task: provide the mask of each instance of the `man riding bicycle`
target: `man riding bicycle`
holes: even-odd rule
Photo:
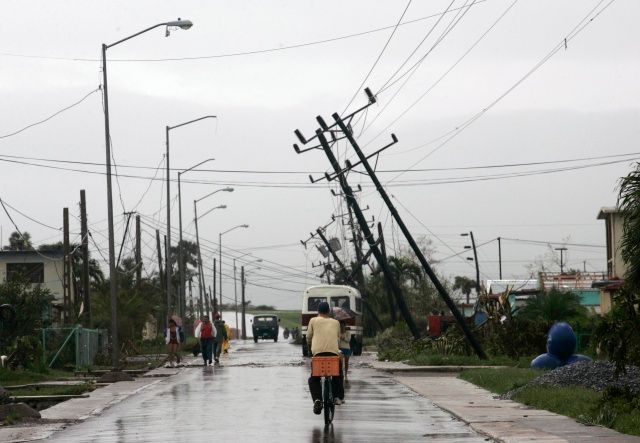
[[[312,356],[339,356],[340,323],[329,316],[330,308],[328,302],[321,302],[318,307],[318,316],[313,318],[309,321],[307,333],[307,340]],[[310,376],[308,381],[309,385],[309,389],[314,403],[313,410],[315,414],[320,414],[323,407],[321,381],[321,377]],[[344,400],[344,392],[342,366],[340,369],[340,377],[332,377],[332,390],[335,404],[341,404]]]

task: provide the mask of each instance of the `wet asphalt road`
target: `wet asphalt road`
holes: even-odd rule
[[[475,433],[466,426],[387,375],[373,370],[358,362],[358,357],[352,358],[349,383],[346,388],[345,405],[337,406],[333,425],[326,429],[321,415],[314,415],[307,385],[308,361],[300,356],[300,347],[285,343],[261,342],[257,344],[250,342],[234,342],[231,354],[221,357],[221,365],[215,368],[198,366],[184,368],[180,374],[166,379],[129,398],[98,416],[54,434],[49,440],[61,442],[210,442],[386,442],[485,442],[485,438]]]

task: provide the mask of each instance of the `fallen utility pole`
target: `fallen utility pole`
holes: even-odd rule
[[[368,223],[353,193],[352,189],[348,183],[344,174],[341,174],[341,168],[322,130],[318,129],[316,132],[318,138],[325,153],[338,177],[340,185],[346,197],[348,204],[352,209],[371,251],[380,265],[391,288],[396,298],[398,305],[409,328],[415,339],[420,339],[420,333],[412,318],[411,314],[406,303],[401,289],[391,272],[379,249],[377,244],[369,228]]]
[[[369,312],[380,330],[385,329],[382,323],[367,301],[366,293],[364,289],[364,285],[361,285],[356,282],[351,274],[332,247],[323,232],[319,227],[316,231],[328,250],[334,258],[334,260],[339,267],[343,270],[347,282],[359,289],[365,309]],[[359,262],[358,266],[362,265]]]
[[[376,188],[404,235],[421,264],[424,270],[430,279],[454,316],[470,344],[479,358],[486,359],[486,355],[481,346],[474,336],[464,318],[429,264],[399,214],[370,164],[355,139],[351,130],[339,114],[334,113],[333,118],[342,133],[354,150]],[[334,168],[337,175],[342,179],[345,171],[341,170],[336,161]],[[375,97],[370,96],[370,102],[375,102]],[[394,142],[398,141],[395,135],[391,135]],[[347,169],[351,168],[351,164],[347,164]],[[327,146],[324,151],[327,152]]]

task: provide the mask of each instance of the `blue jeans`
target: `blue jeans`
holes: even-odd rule
[[[213,342],[213,338],[202,338],[200,339],[201,343],[201,350],[203,359],[205,364],[208,363],[206,362],[211,363],[212,361]]]

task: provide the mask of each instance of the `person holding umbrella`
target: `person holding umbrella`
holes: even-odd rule
[[[340,320],[340,333],[339,348],[344,358],[344,381],[347,383],[348,379],[349,359],[352,354],[350,343],[350,335],[347,329],[346,324],[346,320]]]
[[[174,358],[179,363],[178,351],[180,343],[180,329],[176,321],[173,318],[169,319],[169,323],[168,327],[165,332],[165,342],[167,346],[168,352],[168,361],[165,367],[175,367]]]

